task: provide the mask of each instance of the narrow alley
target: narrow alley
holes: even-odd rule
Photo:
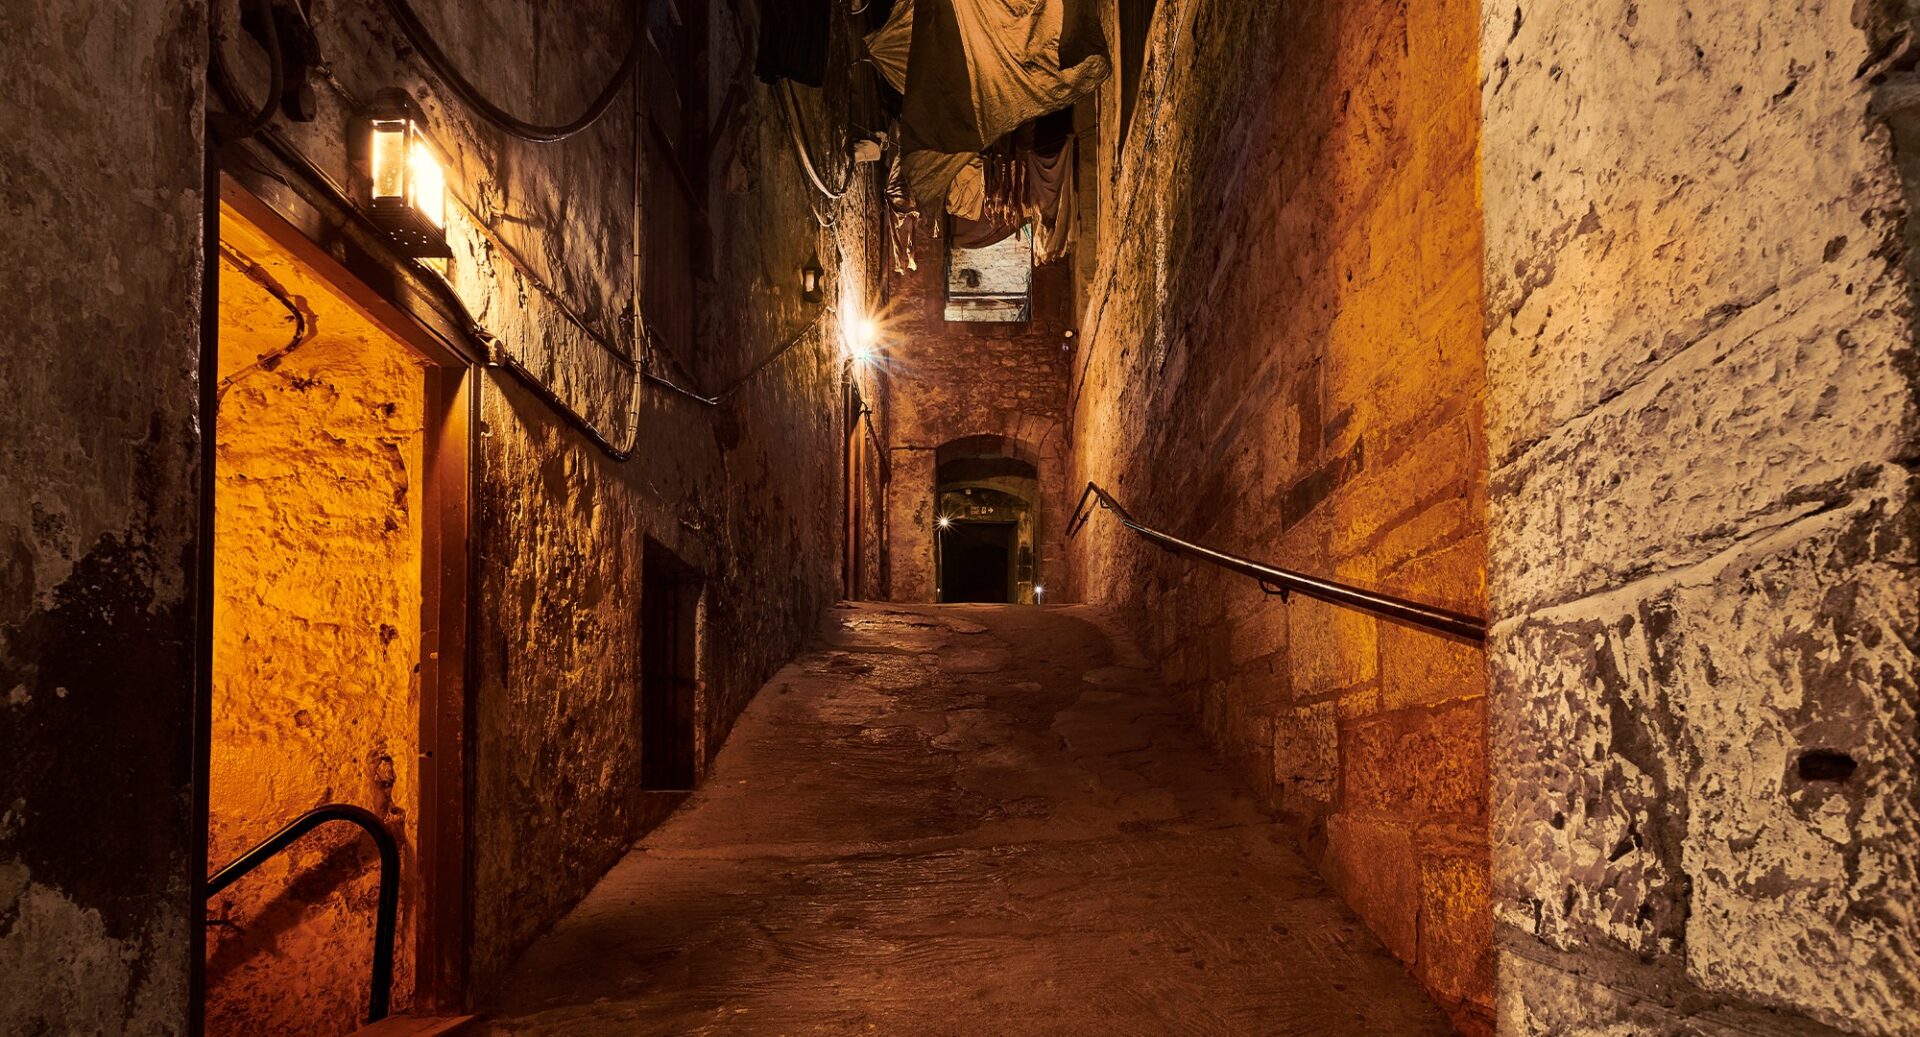
[[[606,1037],[612,1035],[966,1037],[1920,1037],[1920,0],[2,0],[0,62],[0,1037]]]
[[[1442,1035],[1453,1031],[1407,973],[1315,874],[1286,832],[1235,783],[1114,621],[1093,607],[860,605],[834,609],[824,642],[781,671],[745,711],[702,789],[632,851],[509,975],[485,1018],[497,1035],[1176,1033]]]

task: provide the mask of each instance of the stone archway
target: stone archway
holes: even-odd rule
[[[1005,437],[982,434],[948,442],[935,450],[933,546],[936,602],[995,602],[1031,604],[1037,601],[1036,587],[1042,587],[1037,562],[1037,540],[1042,514],[1039,471],[1032,449]]]
[[[1007,570],[1005,595],[966,593],[965,599],[1030,603],[1057,600],[1058,590],[1046,589],[1063,554],[1059,542],[1059,496],[1065,468],[1057,451],[1047,452],[1045,434],[1032,438],[1001,432],[974,432],[927,447],[895,448],[888,535],[892,561],[891,600],[907,602],[959,601],[943,583],[943,563],[952,561],[944,546],[1005,550]],[[971,544],[975,533],[986,537],[987,544]]]

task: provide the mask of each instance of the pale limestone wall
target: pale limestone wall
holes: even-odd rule
[[[1257,3],[1228,0],[1161,0],[1129,140],[1114,142],[1117,84],[1104,89],[1097,167],[1099,244],[1071,377],[1073,486],[1095,478],[1144,521],[1200,542],[1306,572],[1470,612],[1484,609],[1485,465],[1475,3]],[[1268,598],[1249,580],[1156,550],[1099,515],[1069,548],[1087,599],[1132,608],[1165,679],[1190,699],[1206,731],[1239,774],[1294,824],[1314,863],[1465,1031],[1491,1027],[1492,947],[1488,894],[1485,662],[1477,647],[1318,602]]]
[[[1699,5],[1546,1],[1483,10],[1481,44],[1486,249],[1494,860],[1502,1032],[1575,1035],[1643,1032],[1768,1033],[1910,1034],[1920,1013],[1915,722],[1916,559],[1911,484],[1914,355],[1899,139],[1869,109],[1911,72],[1873,76],[1899,24],[1889,7],[1828,1]]]
[[[192,567],[201,440],[195,414],[200,329],[201,99],[206,39],[204,3],[128,4],[51,0],[0,6],[0,367],[0,696],[0,1033],[184,1034],[195,907],[188,880],[202,834],[191,810],[189,745],[193,698]]]

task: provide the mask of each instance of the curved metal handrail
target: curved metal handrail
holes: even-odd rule
[[[396,841],[377,816],[363,808],[347,804],[327,804],[302,814],[288,825],[214,873],[206,881],[206,899],[212,898],[316,827],[337,820],[357,825],[373,839],[381,859],[375,926],[368,1022],[376,1022],[389,1014],[397,914],[398,882],[398,849]]]
[[[1268,592],[1285,598],[1292,592],[1476,643],[1485,642],[1487,622],[1479,617],[1270,566],[1254,560],[1209,548],[1139,523],[1105,489],[1090,481],[1073,511],[1065,534],[1074,538],[1093,516],[1088,500],[1096,499],[1100,509],[1111,511],[1129,529],[1165,550],[1193,557],[1255,579]]]

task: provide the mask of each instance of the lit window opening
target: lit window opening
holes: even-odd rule
[[[1023,225],[1018,231],[999,242],[979,248],[949,247],[948,254],[946,320],[956,322],[1027,322],[1031,316],[1032,234],[1030,225]]]

